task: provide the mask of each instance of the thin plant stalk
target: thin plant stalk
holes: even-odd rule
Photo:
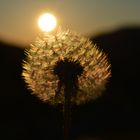
[[[71,116],[71,102],[72,88],[66,87],[64,89],[65,98],[64,105],[64,111],[63,109],[64,113],[64,140],[70,140],[70,130],[71,124],[70,126]]]

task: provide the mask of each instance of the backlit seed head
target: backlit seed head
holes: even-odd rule
[[[49,34],[45,34],[42,36],[37,38],[36,40],[26,52],[26,59],[23,64],[23,71],[22,75],[29,88],[34,92],[32,93],[36,95],[42,100],[51,104],[55,104],[64,103],[64,87],[69,84],[74,90],[73,94],[71,97],[71,102],[75,104],[85,103],[85,102],[96,99],[102,92],[105,88],[105,86],[110,76],[110,64],[108,63],[106,55],[95,46],[89,39],[82,36],[74,32],[68,30],[66,31],[58,31],[55,35]]]

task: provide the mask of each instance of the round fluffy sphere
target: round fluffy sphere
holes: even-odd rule
[[[110,76],[110,64],[108,63],[106,55],[95,46],[89,39],[82,36],[74,32],[68,30],[66,31],[59,31],[53,35],[54,34],[45,34],[41,37],[38,37],[35,42],[31,45],[30,49],[26,50],[26,59],[23,64],[23,71],[22,75],[29,88],[33,91],[32,93],[38,96],[42,100],[51,104],[55,104],[64,103],[64,87],[61,88],[60,93],[56,96],[58,90],[59,78],[54,72],[54,68],[59,61],[67,59],[67,60],[77,62],[83,67],[83,71],[81,75],[78,76],[78,88],[75,94],[71,98],[71,102],[75,104],[85,103],[85,102],[96,99],[102,92],[105,88],[105,84],[106,84]]]

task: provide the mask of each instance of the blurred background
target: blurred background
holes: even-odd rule
[[[38,28],[37,24],[38,16],[45,12],[51,12],[57,17],[58,23],[61,27],[69,28],[89,37],[95,43],[108,54],[109,60],[112,66],[112,76],[103,95],[95,101],[79,106],[72,108],[72,116],[71,125],[72,123],[71,135],[73,140],[121,140],[128,139],[140,140],[140,93],[139,89],[140,71],[140,63],[139,59],[140,55],[140,15],[139,17],[140,9],[140,0],[85,0],[60,0],[62,1],[54,0],[0,0],[0,89],[0,139],[5,140],[13,139],[18,140],[32,139],[36,140],[57,139],[62,139],[63,135],[62,124],[63,124],[62,115],[62,109],[59,107],[53,107],[43,103],[38,99],[30,94],[31,91],[28,91],[24,82],[21,77],[22,67],[22,61],[24,58],[24,48],[29,47],[29,46],[41,32]]]

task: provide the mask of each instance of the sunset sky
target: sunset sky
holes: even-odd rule
[[[49,12],[54,14],[58,20],[58,25],[61,25],[62,27],[69,28],[78,32],[85,35],[95,35],[107,31],[121,27],[132,25],[140,25],[140,0],[0,0],[0,40],[8,41],[19,44],[27,44],[34,40],[34,39],[40,32],[40,31],[37,25],[37,20],[40,15],[45,12]]]

